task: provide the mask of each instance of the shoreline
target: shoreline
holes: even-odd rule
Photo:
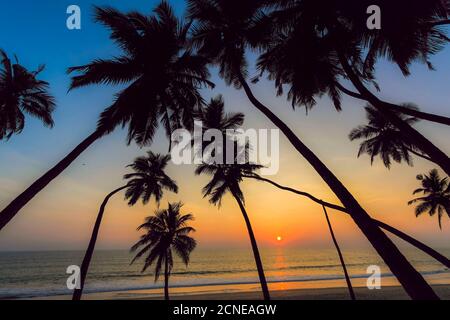
[[[350,300],[347,288],[339,287],[337,288],[296,289],[271,291],[271,296],[272,300]],[[206,293],[186,295],[171,294],[171,300],[192,301],[202,301],[211,300],[215,301],[224,300],[234,301],[263,300],[262,294],[256,291],[235,293]],[[355,287],[354,289],[357,300],[410,300],[401,286],[386,286],[379,290],[370,290],[364,287]],[[137,291],[94,294],[88,294],[83,296],[83,300],[140,300],[159,301],[163,300],[163,296],[154,296],[145,293],[146,289],[141,291]],[[442,300],[450,300],[450,285],[434,285],[433,288]],[[45,297],[26,299],[24,300],[70,300],[72,296],[56,296],[52,297]]]
[[[302,282],[285,282],[269,283],[269,289],[274,300],[348,300],[349,296],[347,287],[344,279],[314,281]],[[174,287],[170,288],[171,299],[176,300],[262,300],[259,283],[231,285],[208,285],[192,287]],[[382,277],[382,289],[369,290],[366,285],[366,279],[351,279],[357,298],[361,300],[387,300],[410,299],[394,277]],[[163,300],[163,288],[153,289],[122,290],[90,293],[83,294],[83,300]],[[441,299],[450,300],[450,277],[428,276],[427,280]],[[71,295],[50,295],[30,298],[17,298],[17,300],[71,300]]]

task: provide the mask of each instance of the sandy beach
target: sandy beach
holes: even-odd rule
[[[268,285],[271,291],[272,300],[348,300],[349,296],[348,291],[343,280],[333,280],[331,281],[293,282],[272,283]],[[235,285],[203,286],[183,288],[172,288],[170,291],[172,300],[261,300],[262,296],[258,284],[248,284],[244,285]],[[365,285],[364,279],[353,279],[353,285],[358,300],[407,300],[409,298],[404,291],[392,277],[387,277],[382,279],[383,284],[381,289],[370,290]],[[110,292],[90,293],[83,295],[83,300],[163,300],[162,289],[147,289],[145,290],[134,290]],[[446,300],[450,300],[450,286],[447,277],[443,278],[442,275],[426,277],[440,298]],[[54,296],[34,298],[32,300],[71,300],[71,295]]]
[[[273,300],[349,300],[348,292],[346,288],[325,288],[321,289],[304,289],[272,291],[271,294]],[[398,286],[391,286],[378,290],[369,290],[363,287],[355,288],[355,293],[358,300],[407,300],[409,299],[402,288]],[[262,296],[260,292],[245,292],[233,293],[218,293],[202,294],[182,295],[172,294],[172,300],[253,300],[261,300]],[[83,300],[162,300],[162,296],[156,297],[151,293],[148,293],[145,289],[140,291],[120,292],[108,293],[88,294],[84,296]],[[440,298],[446,300],[450,300],[450,285],[437,285],[432,287]],[[38,298],[35,300],[69,300],[71,296],[53,296],[55,297]]]

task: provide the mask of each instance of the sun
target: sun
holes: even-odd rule
[[[277,241],[280,242],[284,239],[280,236],[277,236]]]

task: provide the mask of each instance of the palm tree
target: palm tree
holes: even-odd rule
[[[168,133],[182,125],[191,127],[193,111],[203,102],[199,89],[205,86],[214,86],[208,81],[209,73],[207,67],[207,62],[204,58],[185,48],[189,25],[176,18],[171,8],[165,1],[154,9],[154,15],[146,16],[136,12],[125,14],[111,8],[95,8],[95,20],[105,25],[111,32],[110,37],[122,51],[122,56],[111,59],[98,59],[87,65],[68,69],[70,73],[78,72],[73,78],[71,89],[94,84],[120,84],[128,86],[116,95],[115,102],[102,113],[96,130],[55,166],[37,180],[28,188],[11,202],[0,214],[0,230],[37,194],[62,172],[84,151],[97,140],[110,132],[119,125],[128,126],[128,142],[135,141],[138,145],[143,146],[151,142],[160,121]]]
[[[365,108],[368,124],[356,128],[351,131],[349,138],[352,141],[359,139],[365,139],[360,146],[358,157],[365,153],[370,154],[372,165],[376,156],[380,156],[385,166],[389,169],[391,165],[391,159],[399,163],[405,161],[408,165],[412,165],[411,153],[427,160],[431,161],[431,159],[420,152],[411,141],[408,141],[400,131],[382,116],[378,110],[369,105]],[[400,113],[397,115],[404,121],[410,124],[416,123],[419,119]]]
[[[256,170],[260,169],[262,166],[248,163],[244,164],[207,164],[205,163],[198,166],[195,172],[197,175],[206,174],[212,176],[211,180],[203,189],[204,197],[209,197],[209,202],[220,207],[223,196],[229,191],[238,204],[245,221],[251,244],[263,294],[265,300],[270,300],[270,296],[264,271],[256,239],[251,224],[250,220],[245,207],[245,201],[243,193],[239,185],[242,181],[244,175],[252,174]]]
[[[80,289],[75,290],[73,296],[73,300],[80,300],[83,292],[85,281],[94,250],[105,209],[111,197],[123,190],[126,190],[125,194],[125,198],[128,202],[129,206],[134,206],[140,199],[145,206],[153,196],[158,206],[162,198],[164,189],[170,191],[177,193],[178,189],[176,182],[171,179],[165,172],[166,167],[171,159],[169,155],[163,156],[149,151],[147,157],[138,157],[129,167],[135,172],[124,175],[124,179],[128,182],[123,186],[119,187],[107,195],[100,207],[89,244],[82,263],[80,279]]]
[[[417,178],[421,183],[422,187],[417,189],[412,193],[415,195],[420,193],[424,196],[412,200],[407,203],[410,205],[418,203],[415,210],[416,217],[420,216],[423,212],[428,212],[430,216],[434,216],[437,212],[439,226],[442,230],[442,216],[446,213],[450,218],[450,184],[447,177],[441,178],[437,170],[433,168],[428,175],[418,175]]]
[[[164,264],[164,274],[165,282],[164,291],[166,300],[169,300],[169,278],[174,265],[173,256],[173,250],[187,266],[190,260],[190,255],[197,245],[196,240],[190,236],[190,233],[195,232],[195,229],[189,226],[188,222],[194,220],[193,214],[181,214],[181,209],[183,205],[180,203],[169,204],[168,209],[155,211],[155,216],[146,217],[145,223],[139,226],[138,230],[145,230],[146,232],[140,239],[131,249],[132,252],[138,251],[132,262],[133,263],[146,254],[144,265],[142,272],[145,272],[151,265],[155,263],[155,282],[158,281]]]
[[[401,239],[427,254],[448,268],[450,268],[450,260],[446,257],[430,247],[405,233],[381,221],[373,219],[374,223],[378,225],[381,228],[395,235]],[[284,186],[274,181],[260,176],[261,175],[253,174],[251,175],[244,175],[244,178],[249,178],[258,181],[265,182],[281,190],[290,192],[300,196],[305,197],[318,204],[324,207],[331,209],[336,210],[343,213],[349,214],[346,208],[332,203],[321,200],[313,195],[307,192],[299,190],[286,186]]]
[[[12,63],[5,51],[0,49],[1,66],[0,71],[0,140],[4,139],[8,140],[12,135],[21,133],[25,126],[25,113],[37,118],[41,120],[46,127],[53,127],[54,123],[52,117],[52,113],[55,108],[55,102],[54,98],[49,92],[49,83],[38,79],[37,76],[44,70],[45,66],[41,65],[36,71],[30,71],[21,65],[16,57],[16,62]]]
[[[270,50],[273,43],[287,37],[280,34],[273,34],[271,26],[278,26],[277,21],[268,24],[264,5],[274,1],[244,0],[188,0],[188,17],[194,20],[192,39],[193,45],[219,67],[220,74],[228,84],[232,84],[238,88],[243,88],[250,102],[270,120],[275,126],[279,128],[294,147],[313,167],[333,191],[351,215],[354,221],[371,243],[412,298],[423,299],[437,299],[436,295],[424,279],[407,260],[395,245],[379,228],[350,192],[342,183],[311,150],[295,134],[285,123],[255,97],[246,79],[247,73],[247,62],[245,58],[246,49],[251,48]],[[285,72],[287,79],[301,82],[297,89],[302,90],[302,85],[306,85],[305,97],[323,93],[329,93],[339,108],[339,93],[333,73],[327,70],[340,63],[336,58],[330,63],[326,63],[327,59],[321,59],[320,64],[315,58],[319,52],[309,52],[309,56],[312,60],[299,60],[305,55],[293,46],[296,53],[288,56],[287,62],[298,64],[305,67],[312,66],[311,61],[322,65],[319,69],[311,68],[305,77],[309,80],[302,81],[301,74],[296,78],[290,77],[290,70],[299,70],[299,66],[280,69],[280,73]],[[275,68],[270,70],[272,76],[276,81],[280,93],[285,79],[277,76]],[[327,87],[322,85],[317,88],[311,87],[310,82],[319,85],[319,80],[336,85]],[[301,103],[314,102],[313,98],[307,98],[296,99],[293,92],[290,97]],[[260,60],[260,67],[262,72],[268,68]],[[286,54],[290,51],[282,49],[278,54]],[[268,34],[272,41],[267,41]],[[291,1],[279,0],[286,3]],[[307,15],[312,18],[316,15]],[[280,56],[274,53],[273,57]],[[329,3],[321,5],[326,7]]]
[[[227,191],[227,185],[223,186],[222,194],[217,194],[217,199],[213,194],[215,189],[220,189],[219,184],[229,184],[228,191],[230,191],[238,203],[243,215],[245,219],[253,250],[260,280],[265,299],[270,299],[269,293],[259,252],[256,241],[249,218],[244,205],[244,197],[239,185],[240,179],[239,175],[245,173],[249,174],[261,166],[246,164],[242,166],[236,165],[224,165],[215,163],[210,159],[210,163],[199,166],[196,171],[197,174],[207,173],[214,176],[219,175],[224,175],[224,179],[230,179],[230,181],[212,181],[213,185],[204,188],[204,197],[211,196],[211,203],[220,205],[221,200],[223,196]],[[211,129],[219,130],[222,133],[224,141],[232,138],[227,134],[227,130],[233,130],[238,128],[244,124],[244,115],[241,113],[226,113],[224,101],[221,95],[210,100],[212,101],[196,115],[196,120],[201,121],[202,125],[204,131]],[[239,148],[238,144],[235,142],[234,154],[236,159],[238,154],[242,152],[244,157],[248,157],[248,153],[250,146],[248,142],[244,148]],[[217,157],[225,162],[226,156],[226,149],[222,150],[213,150],[212,157]],[[206,143],[203,143],[201,149],[202,155],[206,147]],[[227,177],[228,173],[232,175]],[[217,152],[221,154],[213,154]]]
[[[374,72],[375,62],[381,57],[385,57],[396,63],[405,75],[409,74],[409,65],[416,61],[426,62],[430,67],[429,56],[439,51],[449,41],[442,37],[443,33],[433,22],[446,19],[449,13],[444,1],[439,0],[410,2],[405,0],[397,1],[379,1],[378,5],[382,6],[385,25],[380,31],[374,32],[365,26],[364,12],[371,2],[367,0],[341,1],[317,1],[311,0],[293,1],[279,0],[283,9],[277,11],[274,16],[276,27],[272,42],[268,45],[259,65],[262,71],[268,71],[271,78],[275,79],[278,89],[282,90],[282,85],[290,85],[289,96],[295,104],[314,105],[314,96],[327,93],[331,96],[335,105],[339,108],[341,91],[368,102],[375,108],[406,137],[413,140],[417,147],[450,175],[450,160],[446,154],[411,126],[400,119],[396,111],[406,112],[410,115],[420,118],[423,114],[379,99],[366,87],[366,83],[372,83],[376,86]],[[341,79],[349,79],[358,92],[342,90]],[[361,57],[365,48],[369,52],[365,59]],[[448,117],[446,124],[450,124]]]

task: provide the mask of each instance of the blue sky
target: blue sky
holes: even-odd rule
[[[58,106],[54,115],[55,129],[43,128],[39,121],[27,118],[25,131],[7,142],[0,142],[0,207],[4,206],[37,177],[63,156],[95,129],[98,114],[110,104],[118,88],[101,86],[90,87],[68,93],[69,76],[64,72],[68,67],[85,64],[96,58],[112,57],[119,52],[109,39],[106,28],[92,22],[92,6],[108,4],[122,10],[137,10],[150,13],[157,1],[117,0],[108,1],[16,0],[3,5],[0,14],[0,46],[10,55],[17,54],[22,64],[32,70],[44,62],[47,66],[41,77],[49,81]],[[359,199],[376,215],[401,226],[403,221],[409,221],[405,229],[439,245],[449,244],[449,232],[438,233],[436,219],[421,218],[423,229],[419,228],[420,223],[414,219],[412,209],[404,205],[416,185],[415,174],[431,169],[432,165],[421,160],[416,161],[417,167],[396,166],[389,172],[377,163],[372,168],[367,158],[356,159],[357,145],[349,142],[346,136],[352,128],[362,123],[364,118],[361,102],[348,98],[344,99],[344,112],[336,113],[327,98],[321,99],[307,117],[302,109],[294,112],[284,97],[276,97],[272,83],[262,81],[253,88],[259,98],[274,109],[354,192]],[[125,165],[144,151],[134,146],[126,147],[124,131],[118,130],[97,143],[77,160],[67,171],[27,206],[0,235],[0,250],[13,247],[18,249],[79,248],[85,243],[99,201],[105,193],[120,184]],[[415,65],[412,69],[413,76],[405,79],[397,67],[385,61],[378,64],[377,75],[381,88],[380,97],[393,102],[414,102],[428,112],[450,116],[450,47],[431,59],[438,71],[430,71],[423,65]],[[292,149],[284,139],[282,145],[282,169],[277,179],[309,190],[326,199],[335,199],[323,182]],[[216,90],[204,92],[206,97],[223,93],[229,111],[241,111],[247,115],[246,125],[257,128],[272,128],[271,124],[251,107],[243,93],[227,87],[214,73],[213,80],[217,85]],[[179,168],[171,168],[185,191],[180,195],[190,208],[200,211],[201,224],[214,226],[214,220],[208,213],[209,204],[202,199],[199,188],[189,187],[194,175]],[[441,148],[450,154],[449,133],[448,128],[423,122],[417,127]],[[66,8],[72,4],[80,5],[82,12],[82,30],[69,31],[66,27]],[[126,236],[114,238],[110,236],[99,242],[106,248],[128,246],[133,237],[131,225]],[[117,230],[125,217],[120,213],[127,207],[117,202],[117,209],[113,215],[118,221],[105,222],[107,231]],[[226,243],[236,220],[226,217],[218,244]],[[258,208],[260,190],[248,185],[250,207]],[[167,152],[167,141],[160,133],[151,149],[161,152]],[[177,14],[183,14],[184,0],[172,0]],[[283,214],[290,215],[302,208],[303,204],[289,204],[289,208]],[[58,225],[62,231],[52,238],[47,234],[62,220],[67,226]],[[274,227],[274,235],[288,228],[281,220]],[[321,239],[299,238],[292,242],[321,243]],[[270,224],[271,219],[269,213],[261,219],[260,229]],[[346,231],[354,227],[346,220],[336,227]],[[134,210],[141,218],[149,211],[140,207]],[[357,232],[344,236],[348,243],[353,243]],[[388,210],[376,203],[381,199],[389,204]],[[228,213],[236,209],[230,204],[222,209]],[[286,196],[276,193],[273,203]],[[398,199],[390,199],[394,193],[398,193]],[[266,205],[276,211],[276,204]],[[54,205],[56,199],[64,205]],[[321,211],[306,207],[308,211]],[[272,192],[269,187],[264,192]]]

